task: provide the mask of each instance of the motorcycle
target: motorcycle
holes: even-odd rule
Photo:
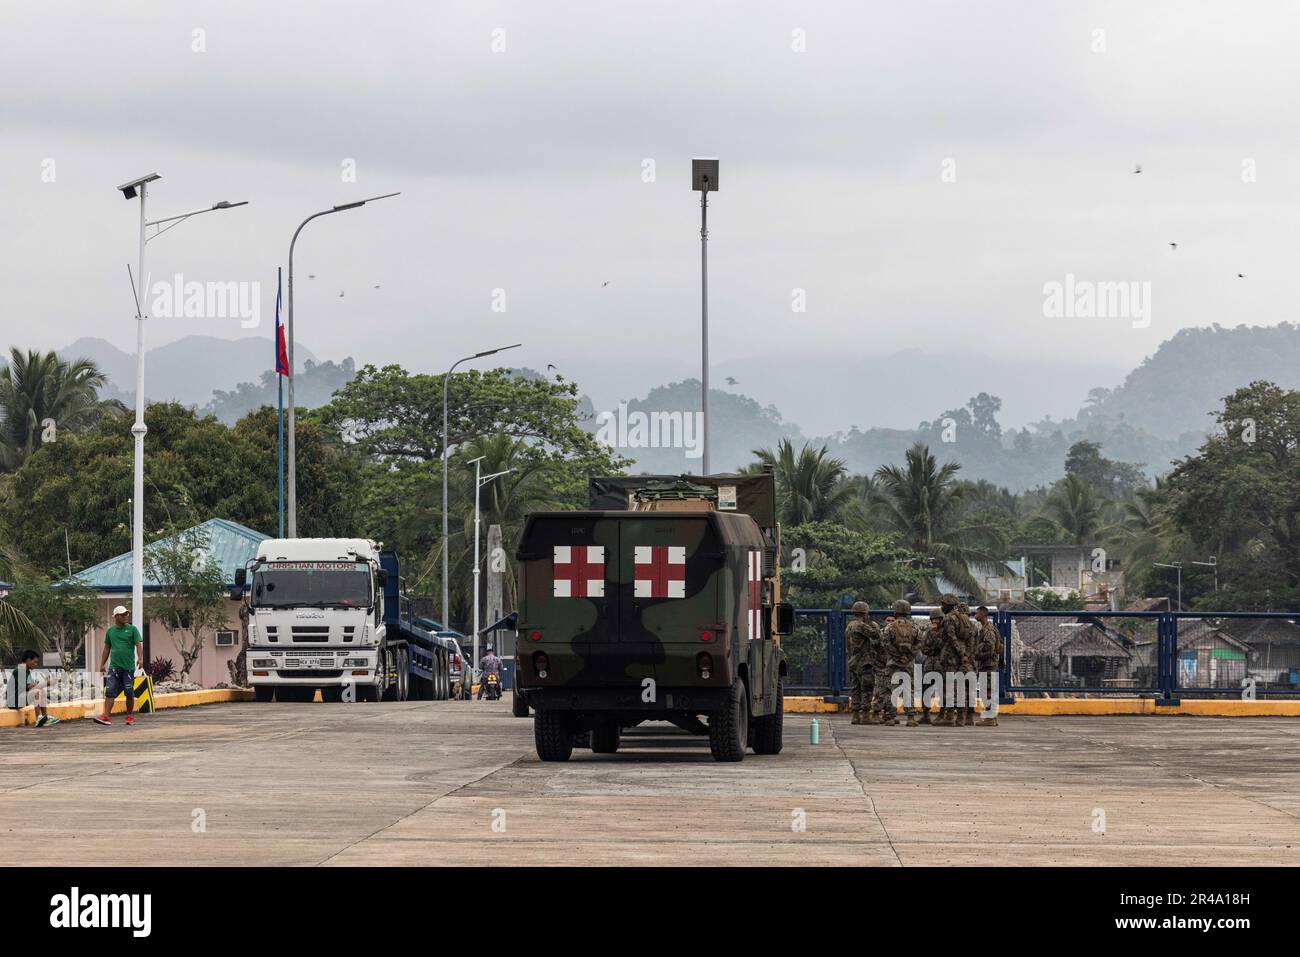
[[[502,695],[501,683],[498,674],[487,674],[484,679],[484,683],[485,697],[489,700],[499,700]]]

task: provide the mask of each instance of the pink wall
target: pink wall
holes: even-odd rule
[[[204,687],[211,687],[221,682],[229,682],[229,672],[226,663],[238,656],[240,636],[239,601],[228,601],[227,628],[236,632],[236,644],[232,647],[216,648],[214,635],[210,633],[206,636],[204,645],[189,674],[189,680]],[[120,604],[129,605],[123,596],[117,595],[98,599],[99,619],[87,638],[86,649],[87,668],[97,670],[102,653],[106,629],[112,625],[111,609]],[[174,637],[158,622],[151,622],[148,629],[147,655],[149,660],[160,656],[171,660],[177,672],[175,680],[179,680],[182,657],[175,638],[189,639],[189,634],[181,633]]]

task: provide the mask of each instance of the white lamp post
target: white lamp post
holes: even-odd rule
[[[152,173],[120,185],[117,189],[129,200],[139,197],[140,204],[139,227],[139,288],[135,289],[137,329],[135,420],[131,430],[134,440],[132,563],[132,622],[142,634],[145,626],[143,601],[144,443],[147,427],[144,420],[145,408],[144,377],[144,322],[147,317],[145,305],[147,295],[145,265],[146,243],[190,217],[217,210],[246,205],[246,201],[235,203],[223,201],[199,210],[151,221],[146,220],[147,184],[160,179],[160,174]],[[149,226],[157,227],[152,237],[146,234]]]
[[[481,477],[481,462],[484,457],[480,456],[467,463],[475,466],[474,540],[473,591],[473,656],[474,666],[477,670],[479,662],[479,603],[480,557],[479,543],[480,539],[480,492],[482,487],[494,479],[514,471],[513,468]]]
[[[484,351],[460,359],[453,363],[444,377],[443,388],[442,476],[442,546],[441,550],[442,580],[442,627],[446,630],[450,630],[449,615],[449,559],[448,480],[449,432],[448,427],[448,383],[451,375],[457,366],[464,362],[516,348],[522,344],[517,343],[508,346]]]

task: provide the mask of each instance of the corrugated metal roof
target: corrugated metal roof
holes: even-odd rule
[[[221,569],[224,583],[233,588],[235,570],[254,558],[259,544],[270,537],[238,523],[214,517],[194,528],[206,531],[208,540],[206,553],[215,559]],[[132,587],[132,552],[127,552],[83,571],[76,577],[100,592],[130,592]],[[146,563],[144,582],[144,591],[158,591],[158,583],[149,576]],[[145,550],[154,546],[152,542]]]

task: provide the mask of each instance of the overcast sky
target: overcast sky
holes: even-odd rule
[[[124,263],[135,261],[138,208],[113,187],[155,169],[151,219],[227,199],[252,205],[186,222],[148,246],[151,279],[262,282],[262,329],[243,330],[236,319],[151,319],[150,345],[193,334],[270,336],[275,271],[301,218],[333,204],[401,189],[401,197],[311,223],[297,246],[297,335],[315,354],[439,371],[467,352],[523,340],[511,361],[541,369],[551,362],[606,402],[697,369],[699,332],[699,206],[688,180],[691,155],[721,157],[721,191],[710,199],[711,348],[717,367],[732,373],[750,356],[871,356],[913,347],[1019,354],[1026,362],[1091,360],[1128,369],[1182,326],[1297,320],[1293,279],[1300,242],[1300,60],[1295,50],[1300,5],[1290,2],[1149,3],[789,2],[210,2],[6,2],[0,9],[3,343],[53,349],[90,334],[134,352],[134,319]],[[1151,282],[1151,321],[1044,318],[1044,285],[1070,273],[1083,280]],[[794,290],[805,290],[806,312],[792,312]],[[858,410],[839,424],[876,425]],[[499,288],[507,310],[491,309]]]

